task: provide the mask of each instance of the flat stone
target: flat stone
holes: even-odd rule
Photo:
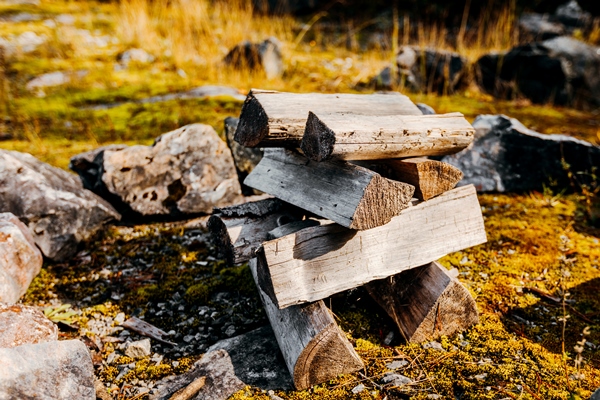
[[[404,360],[396,360],[392,362],[387,364],[386,367],[387,368],[393,370],[403,367],[409,364],[408,361]]]
[[[125,355],[134,359],[146,357],[151,354],[151,344],[150,339],[142,339],[142,340],[131,342],[128,345],[125,351]]]
[[[10,348],[0,348],[0,399],[27,399],[32,398],[55,399],[70,399],[95,400],[94,378],[92,361],[86,346],[80,340],[67,340],[23,345]]]
[[[145,63],[151,63],[155,60],[154,56],[142,49],[136,48],[132,48],[134,49],[129,49],[121,53],[117,56],[117,60],[122,64],[127,65],[132,62]]]
[[[81,78],[85,76],[89,72],[81,70],[83,71],[66,72],[60,71],[51,72],[41,75],[29,81],[26,85],[26,89],[31,91],[31,90],[63,85],[69,83],[74,77]]]
[[[29,154],[12,151],[0,150],[0,212],[11,212],[27,225],[33,236],[35,242],[45,256],[54,260],[63,260],[76,253],[78,243],[89,238],[111,221],[120,219],[120,216],[111,205],[93,193],[84,189],[77,176],[39,161]]]
[[[23,305],[22,304],[8,305],[0,303],[0,348],[7,348],[14,347],[26,344],[33,344],[58,340],[58,330],[55,324],[44,316],[44,314],[36,308]]]
[[[11,304],[17,302],[20,298],[27,290],[32,280],[40,272],[43,261],[42,254],[36,246],[32,235],[28,228],[12,213],[0,213],[0,302]]]
[[[382,379],[381,380],[382,383],[386,384],[390,384],[393,386],[401,386],[413,383],[413,380],[403,375],[395,373],[386,373]]]
[[[156,139],[153,146],[133,146],[120,149],[104,149],[96,154],[93,163],[85,165],[82,170],[77,167],[76,158],[70,165],[79,173],[85,187],[104,197],[122,212],[133,218],[141,216],[158,215],[180,216],[187,214],[209,213],[216,207],[231,205],[241,200],[241,191],[231,153],[224,142],[220,139],[212,127],[201,124],[192,124],[162,135]]]

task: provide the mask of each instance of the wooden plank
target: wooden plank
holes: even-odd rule
[[[420,342],[434,340],[442,336],[449,336],[465,330],[471,326],[478,323],[478,314],[475,301],[467,289],[456,279],[451,276],[448,270],[435,261],[426,265],[408,270],[396,275],[380,280],[373,281],[365,285],[368,292],[396,323],[401,333],[407,342]]]
[[[351,373],[364,368],[364,364],[352,347],[345,335],[337,325],[331,313],[322,300],[306,304],[293,306],[280,310],[274,303],[261,284],[258,270],[264,267],[264,261],[259,257],[251,260],[249,265],[259,290],[260,297],[278,343],[295,385],[298,390],[303,390],[317,384],[325,382],[341,374]]]
[[[395,92],[370,94],[324,94],[310,93],[300,94],[252,89],[248,95],[243,105],[237,130],[234,137],[237,142],[247,147],[298,147],[303,136],[307,118],[309,111],[332,112],[361,112],[366,114],[379,116],[400,114],[405,115],[421,115],[421,111],[405,96]]]
[[[470,185],[454,189],[432,199],[407,208],[387,224],[370,230],[360,231],[349,230],[337,225],[327,225],[303,229],[297,233],[263,243],[265,255],[277,305],[281,308],[325,298],[333,294],[359,286],[376,279],[381,279],[433,261],[447,254],[486,242],[486,236],[480,207],[474,186]]]
[[[370,160],[435,155],[453,154],[467,147],[473,140],[475,130],[461,113],[456,113],[429,115],[362,115],[358,112],[354,113],[328,113],[319,110],[317,114],[309,112],[301,145],[302,152],[312,160],[319,161],[335,158],[349,160]]]
[[[244,181],[246,185],[272,195],[324,218],[329,219],[345,227],[362,230],[376,227],[387,223],[403,209],[407,207],[414,192],[414,187],[405,183],[393,181],[382,177],[378,174],[365,168],[344,162],[319,162],[310,161],[298,154],[284,149],[266,149],[263,159]]]

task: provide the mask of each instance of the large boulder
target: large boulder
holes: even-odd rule
[[[29,154],[12,151],[0,150],[0,212],[11,212],[27,225],[37,245],[46,257],[56,260],[62,260],[74,254],[80,241],[87,239],[109,222],[120,219],[120,216],[110,204],[84,188],[75,175],[41,162]]]
[[[210,213],[214,207],[220,207],[230,205],[240,199],[241,191],[231,153],[227,146],[218,136],[211,126],[200,124],[191,124],[158,137],[152,146],[108,147],[98,149],[91,153],[85,153],[72,158],[70,167],[79,174],[85,187],[104,197],[122,212],[130,217],[143,216],[179,216],[187,214]]]
[[[234,140],[234,136],[239,122],[239,118],[227,117],[224,122],[225,133],[227,144],[231,151],[238,175],[239,180],[244,195],[252,195],[257,194],[257,191],[247,186],[243,185],[243,181],[254,168],[259,163],[263,156],[263,149],[246,147],[241,145]]]
[[[538,133],[526,128],[517,120],[501,115],[482,115],[477,117],[473,124],[476,131],[474,142],[466,149],[456,154],[445,157],[441,160],[460,168],[465,177],[458,185],[474,184],[479,191],[507,192],[542,191],[545,186],[557,189],[577,189],[578,184],[591,184],[593,169],[600,165],[600,148],[585,141],[562,135],[547,135]],[[576,177],[577,184],[570,175]]]
[[[576,0],[572,0],[559,6],[553,14],[523,13],[519,19],[520,38],[528,40],[546,40],[554,37],[573,34],[576,29],[585,30],[591,27],[592,18],[591,14],[583,10]]]
[[[19,346],[26,344],[33,344],[54,341],[58,340],[58,329],[54,323],[44,316],[42,312],[35,308],[19,304],[9,305],[0,303],[0,348],[9,348]]]
[[[69,340],[65,341],[56,341],[34,344],[28,344],[10,348],[0,348],[0,399],[68,399],[95,400],[94,378],[92,361],[86,346],[80,340]]]
[[[417,46],[402,46],[396,58],[397,74],[393,77],[392,69],[388,67],[372,80],[375,88],[388,90],[398,85],[403,85],[411,90],[421,92],[436,92],[440,94],[452,93],[461,87],[464,82],[467,71],[467,63],[465,58],[456,53],[430,48],[421,48]]]
[[[262,69],[265,73],[268,79],[281,77],[284,71],[280,41],[273,36],[260,43],[253,43],[245,41],[233,47],[224,58],[225,64],[241,69],[259,70]]]
[[[600,47],[595,47],[570,37],[562,36],[540,42],[536,42],[515,47],[506,53],[494,53],[483,56],[477,62],[478,83],[487,92],[497,97],[510,99],[518,95],[524,96],[535,103],[551,103],[559,105],[570,105],[586,108],[600,106]]]
[[[15,303],[27,290],[32,280],[40,272],[43,262],[42,254],[36,246],[30,231],[16,216],[11,213],[0,213],[0,302],[9,303]]]

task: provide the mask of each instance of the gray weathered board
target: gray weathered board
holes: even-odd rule
[[[301,145],[302,152],[311,160],[320,161],[332,158],[351,160],[369,160],[453,154],[467,147],[473,140],[475,130],[461,113],[456,113],[429,115],[363,115],[360,111],[341,113],[328,113],[324,111],[309,112]]]
[[[262,160],[244,181],[246,185],[274,196],[324,218],[329,219],[345,227],[362,230],[376,227],[387,223],[403,209],[407,207],[414,192],[414,187],[405,183],[389,180],[368,169],[341,161],[329,162],[315,162],[289,150],[283,149],[266,149]]]
[[[384,279],[372,281],[365,285],[368,292],[395,322],[405,340],[409,342],[419,342],[435,340],[441,336],[449,336],[465,330],[478,322],[478,314],[475,301],[467,289],[455,278],[450,275],[449,271],[437,262],[433,262],[421,267],[410,269]]]
[[[290,93],[252,89],[248,95],[243,105],[238,126],[235,135],[235,140],[242,145],[250,147],[298,147],[303,135],[309,111],[328,112],[355,112],[378,116],[393,115],[421,115],[421,111],[409,98],[396,92],[368,94],[350,94]]]
[[[277,306],[283,308],[296,304],[319,300],[339,292],[359,286],[376,279],[381,279],[433,261],[449,253],[487,242],[482,214],[474,186],[469,185],[454,189],[432,199],[407,208],[385,225],[364,231],[350,230],[335,224],[307,228],[290,235],[263,243],[268,272]]]

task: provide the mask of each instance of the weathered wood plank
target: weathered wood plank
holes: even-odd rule
[[[325,298],[333,294],[362,285],[373,280],[385,278],[405,270],[429,263],[449,253],[486,242],[486,236],[480,207],[474,186],[470,185],[451,190],[432,199],[407,208],[398,216],[393,218],[390,223],[373,229],[362,231],[349,230],[338,225],[327,225],[303,229],[297,233],[263,243],[265,255],[277,305],[281,308]]]
[[[345,227],[362,230],[376,227],[387,223],[403,209],[407,207],[414,192],[414,186],[384,178],[378,174],[365,168],[344,162],[318,162],[310,161],[298,154],[284,149],[266,149],[263,159],[244,181],[246,185],[272,195],[324,218],[329,219]]]
[[[331,313],[322,300],[307,304],[292,306],[282,310],[278,309],[267,292],[262,286],[258,270],[265,267],[260,265],[263,261],[259,257],[251,260],[249,264],[260,294],[265,310],[274,332],[278,343],[295,385],[298,390],[306,389],[312,386],[332,379],[341,374],[350,373],[364,368],[364,364],[354,350],[344,334],[337,325]]]
[[[302,152],[311,160],[320,161],[332,158],[350,160],[370,160],[435,155],[453,154],[467,147],[473,140],[475,131],[462,114],[456,113],[429,115],[362,115],[359,111],[352,113],[329,113],[319,110],[317,114],[309,112],[301,145]]]
[[[298,147],[303,135],[309,111],[332,112],[354,112],[380,116],[387,115],[421,115],[421,111],[405,96],[395,92],[382,94],[344,94],[290,93],[252,89],[243,105],[237,130],[234,137],[237,142],[247,147]]]
[[[475,301],[467,289],[456,279],[451,277],[448,270],[436,262],[408,270],[396,275],[380,280],[373,281],[364,285],[371,296],[387,313],[395,322],[406,341],[411,342],[420,342],[434,340],[444,335],[449,336],[467,329],[471,326],[478,323],[478,314]]]

